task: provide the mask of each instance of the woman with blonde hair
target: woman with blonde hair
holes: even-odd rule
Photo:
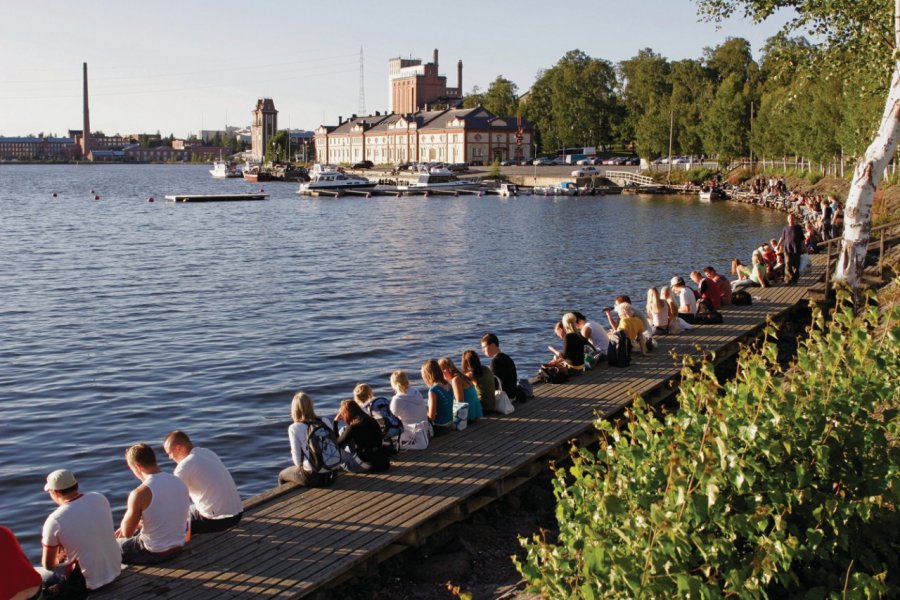
[[[483,367],[476,352],[470,349],[465,351],[462,355],[461,365],[464,375],[474,384],[483,411],[488,411],[495,412],[496,391],[495,377],[490,369]]]
[[[654,328],[653,335],[664,335],[669,333],[670,317],[670,308],[667,302],[661,299],[659,292],[654,286],[648,289],[647,295],[646,312],[651,323]]]
[[[646,354],[647,350],[644,333],[643,321],[637,317],[635,312],[631,305],[627,303],[620,303],[615,306],[615,310],[618,316],[618,324],[617,331],[623,331],[632,343],[638,344],[642,354]]]
[[[468,403],[468,415],[467,419],[471,422],[480,419],[483,415],[483,409],[475,386],[455,365],[450,357],[443,357],[438,362],[445,379],[450,383],[456,403]]]
[[[310,428],[325,427],[330,433],[333,429],[316,415],[313,401],[310,396],[299,390],[293,397],[291,407],[292,422],[288,430],[292,458],[295,465],[282,470],[279,475],[279,484],[292,482],[309,487],[321,487],[326,486],[333,482],[338,471],[318,472],[312,462],[308,443]]]
[[[570,312],[563,315],[562,321],[557,324],[557,333],[563,340],[562,350],[557,350],[551,346],[547,348],[554,354],[554,358],[548,365],[557,367],[563,374],[574,375],[584,372],[585,339],[577,329],[577,318],[575,314]]]
[[[428,358],[421,367],[421,377],[428,388],[427,401],[427,415],[436,435],[453,430],[453,402],[454,396],[449,384],[445,380],[441,369],[436,360]]]
[[[372,387],[364,383],[360,383],[355,386],[353,393],[354,395],[354,400],[360,407],[365,408],[368,403],[374,398],[374,393]]]

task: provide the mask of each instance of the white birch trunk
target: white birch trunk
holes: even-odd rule
[[[871,231],[871,211],[876,189],[896,149],[900,132],[900,54],[900,0],[895,0],[894,20],[895,32],[895,65],[882,119],[875,138],[856,165],[844,212],[844,231],[834,281],[845,283],[855,290],[860,286],[866,253]]]

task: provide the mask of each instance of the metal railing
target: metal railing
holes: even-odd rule
[[[870,232],[870,241],[868,245],[867,251],[873,250],[877,248],[879,250],[878,263],[878,268],[879,278],[884,278],[884,254],[886,233],[879,236],[877,241],[871,241],[871,237],[877,232],[900,227],[900,220],[885,224],[872,228]],[[837,251],[832,255],[832,246],[838,246],[844,237],[835,237],[817,244],[818,247],[826,246],[825,289],[827,293],[830,288],[832,273],[832,258],[837,259]]]

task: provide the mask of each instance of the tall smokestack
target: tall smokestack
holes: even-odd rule
[[[438,49],[435,48],[433,52],[433,62],[435,69],[435,73],[437,73],[438,69]]]
[[[463,63],[460,59],[457,66],[458,72],[458,88],[460,96],[464,95],[463,94],[463,80],[462,76],[463,72]]]
[[[90,139],[91,135],[89,113],[88,73],[87,62],[83,63],[83,123],[82,146],[83,157],[87,160],[90,149]]]

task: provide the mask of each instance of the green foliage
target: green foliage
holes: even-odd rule
[[[516,84],[502,76],[498,76],[490,85],[483,97],[483,104],[486,109],[496,115],[502,117],[513,117],[517,115],[518,111],[518,97]]]
[[[464,95],[463,100],[463,108],[475,108],[484,104],[484,95],[479,87],[480,86],[474,86],[469,94]]]
[[[736,378],[720,386],[710,363],[683,369],[679,411],[660,417],[638,400],[623,431],[601,418],[595,424],[602,434],[599,451],[573,450],[571,467],[556,472],[558,540],[551,544],[538,537],[523,542],[528,554],[515,564],[532,589],[549,598],[810,597],[878,597],[899,595],[900,527],[896,503],[900,497],[898,427],[900,364],[900,311],[895,307],[881,315],[872,307],[856,318],[848,308],[829,319],[816,310],[809,337],[801,342],[795,362],[786,373],[779,367],[775,343],[741,351]]]
[[[487,178],[494,179],[500,179],[501,175],[501,162],[499,159],[495,159],[491,166],[491,170]]]
[[[265,152],[265,162],[273,162],[279,160],[288,160],[289,148],[288,150],[289,140],[288,132],[285,130],[279,130],[269,140]]]

